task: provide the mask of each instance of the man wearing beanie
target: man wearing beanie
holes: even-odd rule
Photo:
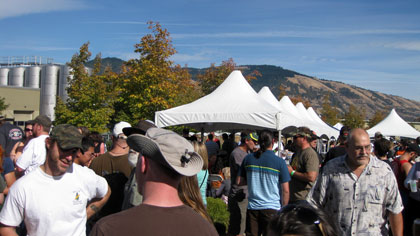
[[[73,163],[74,159],[81,148],[81,135],[76,127],[64,123],[54,128],[49,136],[45,141],[47,152],[44,164],[38,167],[14,183],[10,191],[0,215],[0,235],[16,235],[15,228],[24,220],[28,235],[86,235],[86,220],[97,212],[108,200],[110,193],[109,188],[105,179],[97,175],[91,170]]]

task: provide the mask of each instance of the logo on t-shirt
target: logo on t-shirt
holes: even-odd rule
[[[73,191],[74,197],[73,204],[76,205],[82,204],[81,195],[80,191]]]
[[[20,129],[14,128],[10,130],[9,133],[9,138],[13,140],[18,140],[22,139],[23,134],[22,133]]]

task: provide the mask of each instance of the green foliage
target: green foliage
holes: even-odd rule
[[[350,105],[349,109],[345,114],[343,118],[344,118],[343,126],[344,125],[348,126],[351,128],[364,128],[365,123],[364,120],[365,116],[365,112],[364,108],[357,108],[353,105]]]
[[[108,129],[106,125],[110,123],[114,110],[113,105],[116,99],[117,92],[114,88],[117,75],[108,70],[102,75],[99,74],[101,65],[101,59],[100,54],[96,56],[92,74],[90,76],[84,65],[89,59],[91,55],[88,48],[90,43],[86,43],[81,46],[79,53],[73,55],[71,62],[67,64],[72,69],[71,74],[73,78],[68,80],[69,86],[67,89],[68,97],[67,101],[63,101],[58,97],[55,110],[56,120],[56,124],[67,123],[77,126],[87,126],[91,131],[106,132]]]
[[[322,108],[321,113],[321,117],[323,121],[331,125],[332,126],[339,122],[339,113],[337,109],[331,105],[330,97],[330,93],[327,93],[323,98]]]
[[[103,58],[101,61],[100,74],[106,73],[105,72],[106,70],[110,70],[113,72],[117,73],[121,73],[121,69],[123,65],[124,61],[118,58],[113,57],[109,57],[107,58]],[[95,64],[95,60],[89,60],[85,65],[86,67],[90,67],[93,68]]]
[[[5,98],[4,97],[0,97],[0,113],[1,113],[9,107],[9,104],[6,104]]]
[[[140,54],[139,59],[132,59],[127,62],[123,68],[118,80],[119,97],[115,107],[116,112],[115,117],[116,120],[123,120],[134,123],[141,119],[147,119],[154,120],[154,115],[156,111],[167,109],[197,99],[199,95],[196,84],[191,80],[187,69],[174,64],[169,58],[177,52],[173,47],[167,30],[162,28],[159,23],[148,22],[150,28],[154,34],[148,34],[141,38],[141,42],[135,45],[135,52]]]
[[[204,95],[210,94],[212,92],[229,76],[232,71],[236,69],[236,64],[231,57],[226,61],[222,61],[221,66],[215,66],[215,63],[212,63],[210,67],[205,70],[204,73],[200,73],[195,75]],[[257,79],[257,77],[261,77],[263,75],[257,70],[251,70],[247,67],[243,67],[242,70],[244,70],[242,73],[248,82],[252,81]],[[194,69],[194,73],[197,73]]]
[[[236,64],[231,57],[229,60],[225,61],[222,62],[220,66],[215,66],[215,63],[212,63],[210,67],[206,70],[204,74],[201,74],[197,75],[197,80],[199,81],[203,94],[207,95],[214,91],[228,76],[235,68]]]
[[[371,118],[369,122],[369,126],[370,128],[374,126],[380,122],[384,119],[386,114],[382,111],[380,110],[376,110],[374,114],[372,118]]]
[[[207,211],[214,224],[220,224],[224,225],[227,230],[229,222],[229,217],[230,215],[226,205],[224,201],[219,198],[217,198],[207,197]]]

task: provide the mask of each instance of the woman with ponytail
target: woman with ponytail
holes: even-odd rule
[[[239,184],[248,184],[248,207],[246,221],[246,235],[266,235],[268,223],[271,219],[281,207],[287,205],[289,200],[289,186],[290,176],[285,161],[281,158],[277,157],[272,150],[273,144],[273,133],[268,130],[263,130],[259,136],[258,141],[260,148],[257,152],[247,155],[244,160],[241,166]]]

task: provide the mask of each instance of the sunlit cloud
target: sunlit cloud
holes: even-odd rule
[[[84,1],[80,0],[36,0],[38,1],[30,0],[2,0],[0,3],[0,19],[2,19],[19,16],[37,13],[43,13],[57,11],[65,11],[70,10],[83,9],[88,7]]]
[[[414,41],[412,42],[399,42],[386,44],[383,46],[390,48],[401,49],[413,51],[420,51],[420,41]]]

